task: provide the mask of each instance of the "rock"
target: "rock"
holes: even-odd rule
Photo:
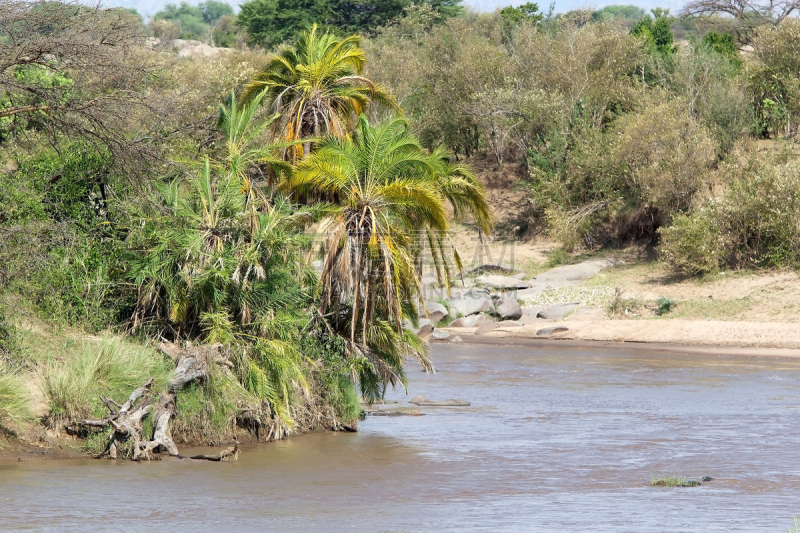
[[[581,307],[579,302],[572,302],[570,303],[565,303],[553,305],[547,307],[537,313],[536,317],[539,318],[559,320]]]
[[[512,277],[497,275],[485,275],[477,278],[476,281],[486,287],[505,290],[522,289],[526,289],[532,287],[529,282]]]
[[[449,340],[450,343],[458,343],[462,342],[462,338],[460,336],[456,335],[452,337]]]
[[[477,275],[481,275],[487,273],[497,273],[506,275],[511,274],[515,271],[514,270],[497,264],[484,264],[470,270],[468,274]]]
[[[513,320],[509,320],[507,321],[503,321],[498,323],[498,327],[503,328],[508,328],[523,327],[525,324],[522,322]]]
[[[515,273],[512,277],[515,279],[522,280],[524,280],[525,274],[526,273],[521,272],[516,274]]]
[[[517,300],[513,295],[507,294],[502,297],[496,307],[496,314],[502,320],[516,320],[522,318],[522,309]]]
[[[407,319],[403,321],[403,327],[407,330],[412,331],[421,338],[424,339],[429,338],[435,329],[433,323],[428,319],[420,319],[418,322],[419,325],[415,328],[411,322]]]
[[[445,340],[450,339],[451,335],[445,332],[438,330],[434,330],[431,336],[431,340]]]
[[[483,335],[497,328],[498,324],[495,322],[491,322],[489,323],[485,323],[479,327],[477,329],[474,333],[474,335]]]
[[[552,289],[567,286],[572,286],[579,285],[583,282],[593,277],[604,269],[621,264],[620,262],[614,259],[595,259],[572,265],[566,265],[557,267],[540,274],[530,281],[530,288],[518,290],[517,297],[521,300],[532,299],[538,296],[547,289]]]
[[[565,332],[569,330],[567,327],[559,326],[552,326],[550,327],[542,328],[536,331],[536,336],[549,336],[554,334],[561,333]]]
[[[467,291],[454,296],[450,299],[447,302],[453,316],[459,316],[457,315],[467,316],[480,313],[494,312],[494,306],[488,290],[473,288]]]
[[[411,399],[409,403],[419,406],[435,406],[439,407],[444,406],[470,406],[471,404],[466,401],[458,399],[453,399],[438,401],[433,401],[422,395],[418,395]]]
[[[158,46],[162,49],[175,50],[179,57],[204,58],[207,57],[213,57],[225,51],[231,51],[231,48],[217,48],[196,40],[172,39]]]
[[[488,315],[482,314],[459,318],[447,326],[451,328],[456,328],[479,327],[485,324],[494,322],[494,319]]]
[[[427,309],[431,320],[433,324],[437,324],[445,317],[449,315],[447,308],[443,305],[437,302],[426,302],[425,306]]]

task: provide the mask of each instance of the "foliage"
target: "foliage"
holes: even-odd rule
[[[758,120],[757,134],[765,137],[784,134],[787,138],[797,134],[798,126],[798,114],[800,110],[800,63],[798,59],[800,52],[800,22],[795,19],[790,19],[774,27],[766,27],[759,30],[753,39],[754,54],[758,60],[757,67],[750,76],[750,89],[752,93],[755,114]]]
[[[20,158],[16,172],[0,175],[0,280],[4,289],[12,290],[35,303],[41,315],[57,323],[81,325],[91,330],[101,330],[117,322],[129,302],[114,288],[111,279],[113,270],[121,268],[121,251],[118,240],[126,234],[126,211],[117,199],[126,190],[125,181],[113,170],[113,159],[86,142],[75,142],[63,147],[60,153],[43,149],[37,156]]]
[[[288,141],[306,140],[302,150],[289,150],[291,160],[310,153],[309,137],[318,138],[323,135],[331,135],[341,139],[349,132],[357,116],[362,113],[374,102],[391,108],[398,109],[394,96],[384,88],[360,74],[367,59],[360,47],[360,39],[356,35],[340,39],[329,33],[320,33],[315,24],[309,31],[302,33],[296,46],[285,49],[271,58],[267,66],[246,85],[241,95],[241,101],[246,104],[254,102],[256,98],[262,98],[273,112],[280,113],[283,119],[275,124],[281,127],[283,137]]]
[[[102,395],[119,401],[127,398],[131,392],[151,378],[155,379],[154,387],[157,391],[164,386],[173,365],[153,350],[128,343],[119,338],[106,338],[99,341],[88,341],[77,356],[49,360],[42,372],[42,386],[50,407],[49,421],[51,425],[70,423],[81,418],[94,417],[101,418],[107,414],[107,409],[101,399]]]
[[[647,44],[653,51],[666,56],[673,54],[677,49],[673,44],[674,37],[670,26],[674,19],[669,16],[669,9],[664,10],[660,8],[656,8],[651,10],[653,17],[647,15],[640,19],[633,27],[631,31],[632,35],[643,38]]]
[[[234,40],[230,30],[233,17],[233,8],[227,3],[214,0],[209,0],[196,5],[191,5],[182,1],[180,5],[168,4],[153,16],[150,26],[157,36],[165,40],[177,38],[209,41],[213,35],[213,42],[219,46],[225,46]],[[223,20],[228,29],[225,35],[226,43],[220,42],[219,35],[217,27]],[[168,34],[170,27],[174,28],[174,33]]]
[[[424,0],[418,3],[407,0],[249,0],[242,4],[238,22],[248,32],[251,42],[271,48],[287,42],[292,42],[303,32],[317,24],[329,31],[334,31],[340,34],[371,34],[378,28],[402,16],[405,10],[414,4],[429,6],[437,12],[437,20],[458,16],[462,13],[461,0]]]
[[[657,307],[655,313],[660,316],[667,314],[672,311],[675,306],[677,302],[674,300],[667,297],[660,297],[656,299],[655,303]]]
[[[662,230],[662,255],[669,264],[690,274],[715,271],[724,264],[736,268],[759,267],[796,267],[800,262],[798,247],[800,243],[800,166],[785,153],[780,151],[776,153],[735,153],[734,158],[741,158],[742,162],[733,159],[720,169],[720,180],[727,185],[687,216],[676,219],[673,227]]]
[[[593,20],[606,20],[612,18],[637,21],[646,16],[646,12],[640,7],[633,5],[608,5],[594,12],[592,16]]]
[[[0,358],[0,433],[13,433],[23,423],[32,419],[31,412],[31,400],[27,388],[19,374],[12,372],[4,361]]]
[[[402,360],[405,355],[413,355],[428,369],[430,363],[419,348],[419,342],[402,329],[403,318],[417,316],[416,302],[421,291],[416,270],[421,238],[426,242],[442,282],[449,283],[451,276],[444,253],[449,224],[444,200],[451,202],[457,216],[471,215],[487,230],[492,221],[481,186],[465,167],[450,164],[446,154],[440,150],[426,155],[401,118],[372,127],[362,115],[358,130],[349,138],[328,137],[310,157],[300,162],[293,176],[280,186],[287,192],[337,199],[343,208],[336,216],[329,218],[321,228],[326,236],[322,245],[325,259],[320,279],[322,294],[320,306],[324,313],[333,313],[333,329],[347,334],[351,347],[369,360],[370,366],[362,368],[362,391],[375,398],[378,389],[365,385],[403,382]]]

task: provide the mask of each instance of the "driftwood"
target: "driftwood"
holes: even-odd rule
[[[167,391],[163,393],[154,401],[151,389],[153,382],[153,378],[132,392],[124,404],[120,405],[111,398],[101,398],[109,412],[109,416],[103,419],[88,419],[81,421],[80,425],[90,428],[102,428],[109,427],[114,430],[106,448],[98,457],[107,456],[116,460],[121,444],[126,441],[133,442],[132,460],[152,459],[151,455],[164,452],[172,456],[183,459],[170,435],[169,426],[170,420],[176,415],[176,392],[194,380],[207,380],[209,376],[209,367],[211,363],[233,366],[221,353],[222,345],[218,344],[183,349],[172,343],[159,343],[159,349],[175,361],[176,368],[167,384]],[[238,442],[233,446],[216,455],[199,455],[191,458],[215,461],[237,461],[239,451]],[[146,439],[143,434],[143,420],[148,414],[152,417],[154,429],[152,439]]]
[[[183,349],[174,343],[162,342],[158,344],[158,349],[171,358],[176,363],[176,368],[171,379],[168,384],[168,388],[172,391],[177,391],[189,383],[196,380],[206,381],[209,376],[209,368],[211,364],[218,364],[233,368],[233,364],[222,354],[222,344],[205,345]]]
[[[143,385],[132,392],[125,403],[121,405],[109,398],[101,398],[111,414],[105,419],[89,419],[81,421],[81,425],[87,427],[111,427],[113,432],[108,444],[99,457],[107,455],[113,459],[117,458],[119,448],[122,443],[129,440],[133,442],[133,460],[150,459],[150,453],[164,451],[170,455],[180,457],[177,447],[169,435],[169,422],[175,413],[175,396],[170,393],[161,395],[155,405],[150,397],[144,399],[136,405],[138,401],[150,393],[150,389],[153,383],[152,378]],[[152,412],[155,428],[152,440],[146,440],[143,435],[142,424],[144,418]]]
[[[235,442],[234,445],[229,447],[218,454],[214,455],[197,455],[189,457],[190,459],[197,460],[222,461],[230,461],[230,462],[238,460],[239,450],[238,446],[239,442]]]

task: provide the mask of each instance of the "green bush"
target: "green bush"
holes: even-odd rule
[[[691,215],[680,215],[674,218],[672,226],[659,229],[661,242],[659,248],[661,259],[678,271],[691,275],[714,272],[718,271],[725,258],[725,245],[721,234],[716,211],[707,208]]]
[[[661,230],[661,256],[669,264],[681,271],[691,274],[714,272],[723,264],[735,268],[760,267],[800,267],[800,163],[790,159],[787,152],[774,152],[735,154],[731,162],[723,166],[718,174],[720,192],[689,214],[676,218],[672,227]]]

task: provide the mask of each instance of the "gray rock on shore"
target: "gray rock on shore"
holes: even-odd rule
[[[450,308],[452,313],[456,315],[468,316],[480,313],[488,313],[494,311],[494,306],[487,290],[483,289],[473,288],[463,292],[454,292],[453,297],[447,300],[447,303]]]
[[[431,301],[425,303],[425,307],[426,307],[430,316],[430,319],[434,324],[438,324],[441,320],[449,315],[447,308],[443,305],[437,302],[429,302]],[[421,317],[424,316],[424,310],[421,310],[423,314]]]
[[[548,306],[537,313],[536,317],[539,318],[555,320],[560,320],[565,316],[577,310],[580,306],[580,302],[573,302],[569,303],[564,303]]]
[[[457,319],[447,326],[451,328],[458,328],[479,327],[485,324],[496,322],[493,318],[488,315],[482,314],[473,315]]]
[[[502,296],[496,306],[496,315],[502,320],[519,320],[522,316],[522,309],[515,297],[509,294],[507,294]]]

